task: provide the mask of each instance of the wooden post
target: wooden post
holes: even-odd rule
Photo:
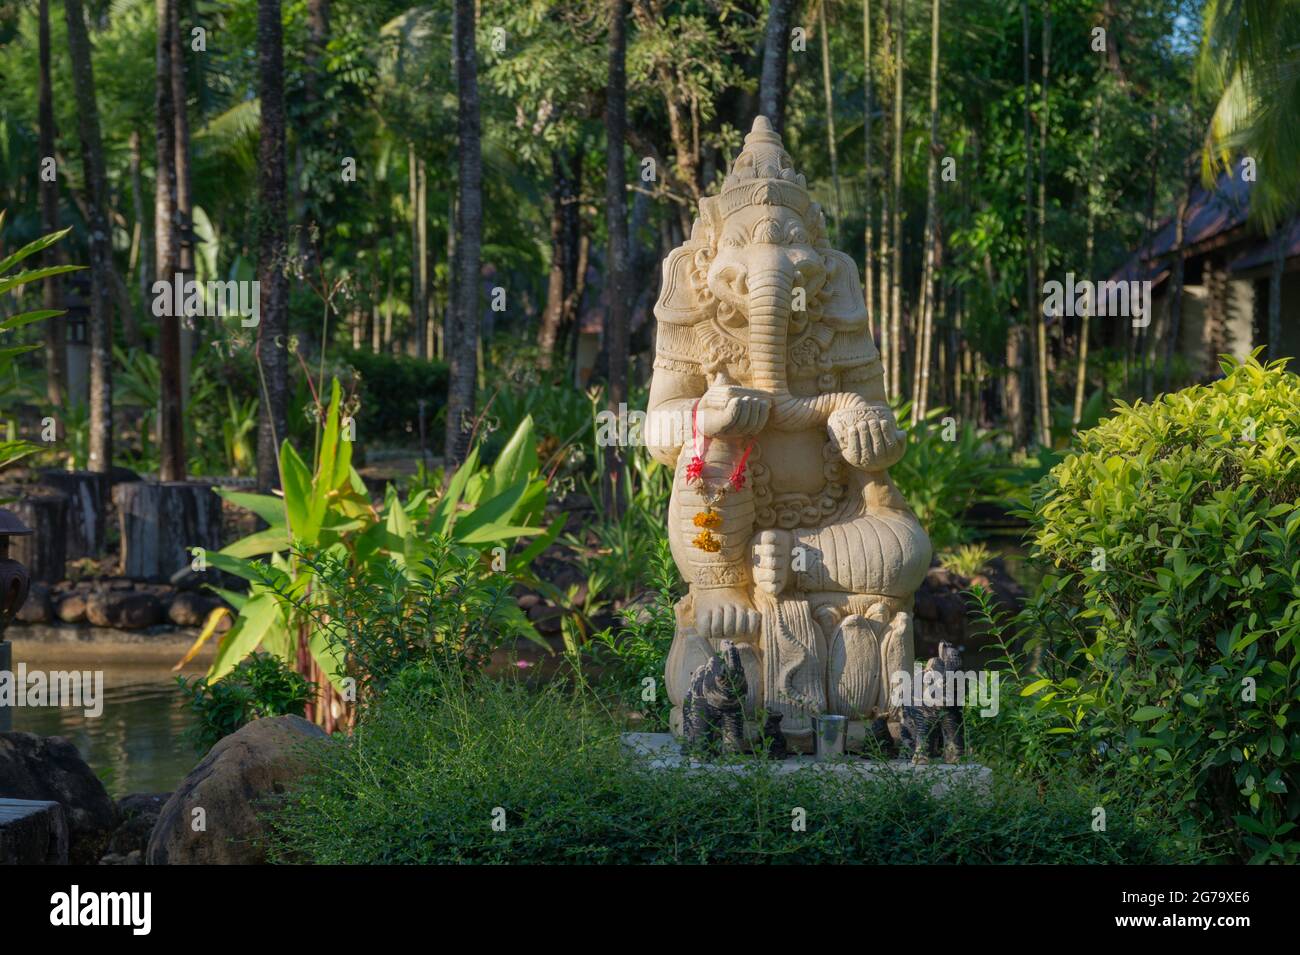
[[[194,548],[217,550],[221,545],[221,500],[213,491],[211,485],[199,482],[141,482],[120,483],[112,489],[112,498],[118,509],[121,538],[119,573],[127,578],[157,582],[165,581],[192,561]]]
[[[86,471],[66,471],[55,468],[40,471],[41,484],[61,492],[68,497],[66,532],[66,559],[73,560],[87,557],[98,558],[103,555],[106,521],[106,509],[110,496],[111,483],[108,474]]]
[[[15,516],[34,532],[29,536],[12,538],[10,544],[12,558],[27,567],[31,580],[47,583],[57,583],[65,578],[68,499],[62,492],[38,485],[10,485],[0,489],[0,497],[18,499],[7,505]]]

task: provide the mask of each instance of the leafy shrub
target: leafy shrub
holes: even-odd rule
[[[465,676],[461,671],[419,667],[404,672],[349,739],[319,749],[315,769],[270,815],[274,860],[331,863],[806,863],[1152,862],[1168,860],[1159,835],[1116,815],[1105,832],[1092,832],[1089,799],[1053,789],[1042,795],[1019,783],[996,783],[986,792],[956,787],[939,799],[905,773],[871,784],[820,771],[778,775],[762,760],[745,773],[691,773],[675,770],[650,771],[623,751],[615,725],[585,697],[571,695],[554,684],[534,692],[520,683]],[[807,831],[793,831],[792,808],[806,809]],[[505,830],[492,827],[496,806],[505,809]]]
[[[348,350],[339,356],[340,361],[351,367],[359,378],[360,409],[356,416],[358,438],[368,443],[393,446],[412,447],[419,439],[419,401],[425,400],[426,434],[432,448],[440,445],[441,428],[436,423],[442,414],[446,396],[448,371],[445,363],[400,355],[379,354],[362,350]]]
[[[370,561],[360,576],[353,564],[334,555],[325,555],[311,564],[325,595],[316,617],[328,641],[339,650],[346,671],[357,676],[362,702],[369,702],[409,666],[431,663],[477,671],[489,662],[493,649],[520,635],[541,641],[509,593],[515,581],[507,574],[487,574],[479,552],[447,544],[433,549],[433,556],[410,566],[391,559]]]
[[[224,678],[211,682],[205,677],[188,681],[182,676],[177,678],[178,685],[189,695],[189,703],[197,721],[186,733],[197,751],[205,752],[221,739],[258,718],[286,715],[304,715],[306,702],[314,695],[315,686],[275,656],[259,653],[245,658]]]
[[[607,668],[601,679],[601,686],[611,689],[620,704],[632,711],[641,713],[645,721],[643,729],[653,731],[666,730],[672,705],[664,689],[663,680],[667,658],[676,630],[675,604],[681,589],[681,580],[666,538],[659,538],[653,554],[649,599],[625,612],[623,625],[616,631],[610,627],[594,635],[598,660]],[[645,700],[644,695],[646,677],[655,679],[654,700]]]
[[[1300,650],[1300,380],[1275,362],[1263,368],[1253,357],[1241,365],[1225,360],[1223,380],[1164,396],[1152,404],[1120,405],[1116,415],[1080,436],[1079,450],[1056,467],[1034,492],[1033,537],[1037,554],[1051,565],[1035,606],[1035,643],[1054,664],[1024,688],[1054,720],[1062,746],[1111,768],[1122,764],[1139,773],[1190,821],[1213,833],[1216,844],[1254,861],[1300,860],[1300,708],[1295,707]]]

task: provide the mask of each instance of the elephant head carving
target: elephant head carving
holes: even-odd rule
[[[716,358],[705,370],[715,369],[725,360],[738,359],[753,388],[771,394],[773,402],[772,426],[791,431],[825,421],[831,411],[861,407],[859,396],[843,393],[797,398],[790,394],[788,365],[791,342],[811,336],[810,349],[824,348],[836,331],[860,328],[866,323],[866,310],[855,262],[828,245],[824,217],[767,119],[759,115],[718,196],[703,199],[690,239],[665,259],[662,290],[654,313],[661,323],[701,327],[700,339]]]

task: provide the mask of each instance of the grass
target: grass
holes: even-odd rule
[[[747,774],[693,774],[682,771],[648,771],[621,749],[618,726],[582,693],[415,667],[405,672],[351,737],[320,746],[312,775],[271,810],[272,858],[279,862],[352,863],[928,863],[1154,863],[1178,861],[1164,833],[1112,808],[1105,832],[1093,831],[1095,797],[1075,783],[1045,789],[1001,775],[986,791],[957,785],[939,799],[904,774],[869,783],[818,772],[777,775],[761,761]]]

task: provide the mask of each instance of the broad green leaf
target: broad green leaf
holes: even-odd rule
[[[265,593],[248,600],[235,624],[223,639],[212,665],[207,674],[209,680],[217,680],[229,673],[239,662],[256,650],[273,628],[284,625],[278,602],[272,594]]]
[[[514,432],[494,464],[486,486],[483,491],[483,496],[489,499],[498,495],[519,481],[532,475],[538,469],[533,420],[531,415],[526,415]]]
[[[284,526],[286,522],[285,499],[276,496],[251,493],[224,488],[215,488],[216,493],[226,500],[252,512],[271,526]]]

